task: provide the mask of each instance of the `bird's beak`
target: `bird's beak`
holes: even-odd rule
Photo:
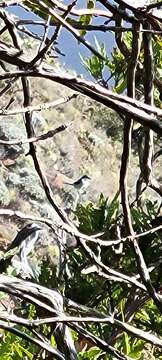
[[[35,227],[35,230],[38,231],[44,231],[45,229],[38,225],[38,226]]]

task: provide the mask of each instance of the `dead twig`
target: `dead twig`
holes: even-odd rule
[[[34,137],[22,140],[11,140],[7,141],[3,140],[0,140],[0,144],[3,145],[9,146],[10,145],[19,145],[28,144],[36,142],[45,140],[49,138],[51,138],[57,134],[67,129],[71,124],[71,123],[63,125],[62,125],[53,130],[49,130],[48,132],[43,134],[36,137]]]
[[[32,105],[24,108],[18,108],[8,111],[8,107],[0,111],[0,116],[11,116],[19,114],[23,114],[26,112],[40,111],[50,109],[66,103],[74,99],[78,96],[77,94],[73,94],[73,95],[63,97],[57,100],[47,103],[45,103],[33,106]]]

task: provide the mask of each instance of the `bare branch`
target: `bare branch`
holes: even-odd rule
[[[105,322],[123,329],[124,331],[128,331],[131,335],[134,335],[143,339],[157,346],[162,347],[162,340],[160,340],[155,336],[133,326],[118,320],[114,317],[103,314],[102,315],[94,310],[94,315],[90,317],[85,317],[65,316],[64,314],[60,314],[56,315],[60,308],[61,303],[63,302],[62,297],[57,291],[51,290],[37,284],[36,284],[12,277],[4,275],[0,275],[0,289],[10,294],[14,294],[15,296],[27,299],[30,303],[32,298],[36,305],[39,298],[44,304],[44,308],[48,302],[52,304],[51,311],[49,306],[47,304],[47,310],[55,314],[55,316],[46,318],[45,319],[31,320],[22,319],[23,325],[27,325],[31,327],[38,326],[43,323],[60,322],[65,322],[71,325],[70,322],[86,322],[90,321],[95,322]],[[20,318],[10,314],[8,319],[12,322],[16,322],[20,323]],[[81,310],[83,305],[80,305],[76,308]],[[73,306],[78,305],[77,304],[73,302]],[[89,308],[83,307],[83,309],[87,310]],[[92,311],[90,307],[88,311]],[[68,298],[66,301],[68,302]]]
[[[19,330],[13,326],[12,325],[8,325],[8,320],[7,322],[1,321],[0,322],[0,328],[10,332],[17,336],[34,344],[49,352],[54,355],[56,359],[61,360],[65,360],[65,358],[58,350],[54,349],[51,345],[46,342],[44,342]]]
[[[54,107],[56,107],[70,101],[70,100],[75,99],[78,95],[76,94],[71,95],[66,97],[63,97],[59,99],[52,102],[46,103],[41,104],[33,106],[32,105],[24,108],[19,108],[8,111],[6,109],[2,109],[0,112],[0,116],[9,116],[13,115],[22,114],[29,111],[29,112],[45,110],[50,109]]]
[[[106,11],[99,9],[80,9],[76,9],[72,8],[71,10],[70,8],[70,14],[77,16],[90,15],[97,16],[101,16],[105,17],[110,18],[112,17],[112,13],[110,11]],[[54,4],[56,6],[58,10],[61,10],[65,12],[68,10],[68,6],[61,3],[57,0],[51,0],[49,1],[53,7]]]
[[[131,145],[132,133],[133,121],[130,115],[126,115],[124,126],[124,140],[122,158],[120,173],[120,182],[121,200],[123,209],[124,219],[125,224],[127,233],[134,236],[133,226],[132,226],[130,210],[128,196],[127,182],[129,159],[130,159]],[[132,47],[132,51],[131,56],[128,63],[127,76],[127,95],[133,98],[135,97],[135,77],[138,57],[140,53],[140,48],[141,44],[139,36],[139,33],[135,32],[137,28],[139,30],[140,25],[138,22],[134,25],[133,32]]]
[[[3,140],[0,140],[0,144],[3,145],[9,146],[10,145],[20,145],[32,143],[48,139],[48,138],[52,138],[52,137],[68,128],[71,124],[71,123],[68,124],[59,126],[59,127],[53,130],[49,130],[48,132],[43,134],[36,137],[34,137],[22,140],[11,140],[7,141]]]
[[[102,104],[115,110],[120,113],[130,115],[136,120],[143,125],[147,126],[161,136],[162,134],[162,123],[157,119],[162,117],[162,110],[154,106],[151,106],[129,97],[117,94],[111,91],[106,89],[100,85],[94,83],[90,81],[84,80],[78,77],[73,76],[66,74],[61,75],[53,71],[52,67],[48,67],[48,69],[30,70],[23,70],[12,72],[6,74],[0,75],[0,80],[24,76],[30,77],[39,77],[53,81],[64,85],[72,89],[90,97],[95,100]]]
[[[99,58],[103,60],[104,60],[104,58],[95,48],[91,46],[91,44],[82,38],[77,30],[76,30],[64,19],[53,10],[53,6],[51,7],[47,6],[42,0],[34,0],[34,4],[36,4],[40,6],[47,14],[54,16],[54,18],[56,18],[59,24],[60,24],[68,30],[77,40],[85,46],[94,54]]]

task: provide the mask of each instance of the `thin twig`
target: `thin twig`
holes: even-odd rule
[[[19,0],[13,1],[15,0],[11,0],[9,1],[3,1],[0,3],[0,7],[5,8],[6,7],[13,6],[17,6],[23,2],[23,0]]]
[[[91,44],[81,37],[78,31],[74,29],[72,25],[71,25],[62,17],[54,11],[52,7],[50,7],[47,5],[41,0],[31,0],[31,4],[32,2],[32,1],[39,6],[48,14],[55,17],[57,20],[59,24],[60,24],[68,30],[76,39],[86,47],[94,54],[99,58],[103,60],[106,60],[103,55],[99,53]]]
[[[104,272],[108,275],[118,277],[124,281],[125,282],[133,285],[145,291],[147,291],[146,290],[145,286],[138,281],[132,277],[131,277],[109,267],[102,263],[103,262],[99,259],[98,258],[87,244],[81,239],[79,239],[80,244],[81,244],[84,251],[88,257],[91,261],[91,264],[94,264],[98,266]]]
[[[67,129],[71,124],[71,123],[63,125],[62,125],[53,130],[49,130],[49,131],[43,134],[36,137],[34,137],[26,139],[18,140],[20,139],[15,140],[11,140],[7,141],[3,140],[0,140],[0,145],[7,145],[5,146],[14,145],[21,145],[25,144],[34,143],[40,141],[47,140],[45,139],[51,138],[57,134]]]
[[[121,199],[123,210],[124,220],[126,228],[128,235],[134,235],[133,226],[132,226],[130,210],[128,196],[127,184],[128,168],[131,148],[132,130],[133,125],[133,121],[130,115],[127,115],[124,124],[124,139],[122,159],[120,173],[120,183]],[[141,42],[140,43],[139,33],[135,32],[137,28],[139,31],[139,25],[138,21],[134,27],[132,43],[132,52],[129,60],[127,72],[127,92],[128,96],[134,98],[135,96],[135,76],[137,64],[138,57],[140,52],[140,48]]]
[[[137,183],[136,192],[136,197],[138,198],[141,193],[142,185],[144,181],[147,187],[148,183],[149,184],[151,177],[152,170],[153,150],[153,132],[147,127],[145,127],[144,130],[145,134],[144,139],[144,147],[142,155],[142,157],[139,162],[140,164],[141,172],[138,179]],[[154,89],[153,82],[153,76],[154,72],[153,63],[152,36],[151,34],[144,33],[143,35],[144,57],[144,73],[145,71],[144,80],[144,87],[145,103],[150,104],[148,105],[153,105],[153,87]],[[145,23],[144,26],[145,29],[150,29],[150,25],[147,23]],[[140,205],[140,198],[138,202],[138,205]],[[141,146],[142,148],[142,144],[141,142]]]
[[[146,341],[156,344],[156,346],[162,347],[162,340],[160,340],[155,336],[137,328],[133,326],[116,319],[115,317],[105,315],[98,312],[90,308],[85,307],[79,304],[78,306],[75,302],[72,302],[74,307],[79,310],[87,311],[95,313],[94,315],[89,317],[79,317],[71,316],[73,317],[65,316],[62,312],[57,315],[57,312],[59,312],[60,306],[60,301],[63,305],[62,295],[55,291],[36,284],[12,277],[5,275],[0,275],[0,289],[10,294],[13,294],[18,297],[26,299],[30,302],[30,297],[36,300],[35,304],[37,304],[38,299],[43,303],[44,301],[44,309],[47,303],[51,303],[51,314],[54,313],[54,316],[43,319],[33,320],[22,319],[22,323],[24,320],[24,325],[33,326],[38,326],[43,323],[60,322],[67,322],[70,326],[70,322],[86,322],[90,321],[95,322],[107,322],[113,325],[123,329],[123,331],[127,331],[131,334],[137,337],[140,337]],[[11,321],[15,322],[20,318],[10,315]],[[67,304],[69,299],[66,299]]]
[[[101,9],[90,9],[86,8],[82,9],[76,9],[72,7],[70,11],[70,14],[77,16],[84,16],[88,15],[97,16],[102,16],[107,18],[111,18],[112,17],[112,13],[110,11],[106,11]],[[52,5],[50,6],[53,7],[53,5],[59,10],[63,11],[64,12],[68,11],[68,6],[64,4],[57,0],[52,0],[48,2]]]
[[[102,240],[92,235],[87,235],[81,232],[76,228],[72,227],[69,225],[65,223],[60,224],[53,220],[44,217],[40,217],[29,214],[26,214],[22,212],[10,209],[1,209],[0,207],[0,216],[16,217],[17,218],[23,220],[30,220],[34,222],[40,222],[50,227],[54,226],[63,230],[70,234],[70,235],[75,236],[83,240],[84,241],[91,242],[102,247],[109,247],[116,246],[127,241],[129,241],[135,238],[141,238],[154,233],[160,230],[162,230],[162,225],[157,226],[152,228],[147,231],[138,234],[130,235],[120,239],[111,240],[105,240],[107,239]]]
[[[53,108],[66,103],[74,99],[78,96],[77,94],[73,94],[73,95],[63,97],[59,99],[54,101],[32,106],[33,105],[23,108],[16,108],[12,110],[8,111],[5,109],[1,109],[0,114],[0,116],[11,116],[19,114],[22,114],[29,111],[29,112],[45,110]]]
[[[10,332],[15,335],[21,338],[38,346],[54,355],[56,359],[61,360],[65,360],[65,358],[61,352],[60,352],[50,345],[49,343],[45,342],[42,341],[19,330],[13,326],[8,324],[8,322],[0,321],[0,328]]]

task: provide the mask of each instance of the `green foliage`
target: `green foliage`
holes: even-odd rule
[[[101,194],[98,202],[97,205],[96,205],[92,203],[88,203],[87,205],[83,205],[79,204],[76,211],[76,214],[79,220],[79,229],[83,232],[87,234],[92,234],[97,232],[104,231],[111,222],[114,216],[117,214],[119,206],[118,195],[119,194],[115,195],[114,199],[109,203],[108,204],[108,199],[104,199],[104,198],[103,194]]]
[[[80,15],[79,22],[82,25],[88,25],[90,24],[92,19],[92,15],[82,15],[81,17]],[[97,1],[93,0],[87,0],[87,9],[93,9],[95,6],[95,2]],[[86,30],[80,30],[80,34],[81,36],[85,36],[86,34]]]
[[[69,249],[67,255],[68,256],[69,278],[64,272],[64,281],[58,278],[56,272],[56,267],[53,263],[46,259],[42,261],[41,272],[39,279],[40,283],[50,288],[57,288],[61,290],[64,283],[64,295],[79,303],[94,307],[104,314],[109,313],[110,297],[114,307],[118,312],[118,319],[125,321],[125,310],[129,293],[127,285],[123,283],[121,288],[116,282],[112,282],[98,276],[91,271],[85,275],[83,270],[91,267],[92,263],[79,245],[76,249]],[[87,234],[95,234],[103,231],[102,240],[112,239],[117,237],[116,230],[116,223],[120,224],[121,232],[121,236],[124,236],[123,220],[120,214],[120,205],[117,193],[112,200],[106,198],[101,194],[97,203],[78,204],[75,214],[79,223],[79,230]],[[99,256],[104,264],[114,269],[120,268],[120,272],[127,273],[132,277],[137,270],[135,261],[133,259],[133,252],[130,245],[127,241],[122,254],[117,255],[111,247],[103,247]],[[144,302],[136,312],[132,314],[132,324],[140,328],[145,328],[146,331],[152,331],[156,334],[162,336],[161,330],[162,326],[158,311],[153,302],[150,300]],[[22,359],[26,356],[27,359],[33,359],[34,350],[32,346],[26,346],[25,342],[15,336],[8,333],[3,333],[0,349],[0,355],[3,354],[2,359]],[[136,232],[139,233],[150,228],[150,220],[153,219],[157,208],[157,202],[146,201],[146,205],[144,211],[139,208],[133,207],[132,212],[132,218]],[[133,338],[124,332],[116,341],[115,347],[133,359],[140,360],[144,347],[144,341],[139,339]],[[144,246],[143,251],[147,263],[151,263],[156,255],[160,241],[160,235],[151,234],[145,239],[141,238],[141,250],[142,245],[149,242],[149,247]],[[102,357],[106,360],[110,360],[111,356],[104,353],[99,349],[93,346],[88,349],[85,342],[85,347],[79,352],[78,359],[98,359]],[[97,326],[94,324],[87,324],[86,328],[95,335],[106,339],[111,337],[113,327],[109,324],[101,324]],[[37,318],[37,311],[33,305],[26,305],[22,311],[23,316],[29,319]],[[42,326],[41,330],[44,335],[51,337],[51,325],[47,326]],[[98,250],[94,244],[89,243],[90,248],[98,257]],[[153,271],[152,280],[156,282],[159,277],[158,271]],[[157,348],[155,354],[159,354]]]
[[[36,350],[34,346],[29,344],[13,334],[9,332],[4,332],[6,331],[2,332],[0,346],[0,358],[3,360],[22,360],[26,358],[26,359],[31,360],[33,359],[35,351]]]
[[[157,36],[156,36],[155,40],[153,42],[153,47],[155,63],[156,75],[161,78],[162,76],[162,44],[161,37]]]
[[[127,85],[126,72],[127,68],[125,59],[124,57],[118,49],[119,48],[113,48],[112,53],[112,58],[110,62],[108,63],[108,67],[110,71],[110,78],[113,78],[114,84],[114,91],[118,92],[116,93],[121,93],[125,90]]]
[[[79,354],[78,359],[81,360],[88,360],[92,359],[96,360],[101,359],[102,355],[106,360],[105,355],[105,354],[96,347],[92,347],[92,348],[86,351],[86,349],[83,349]]]
[[[84,66],[87,70],[94,78],[94,79],[98,81],[102,79],[103,77],[103,73],[105,66],[106,65],[107,65],[109,61],[106,52],[105,45],[103,44],[100,45],[96,37],[95,38],[95,43],[97,51],[106,59],[104,60],[103,60],[99,58],[95,55],[94,54],[89,58],[85,58],[80,55],[81,60]]]
[[[39,280],[42,285],[45,286],[52,288],[57,288],[58,286],[58,282],[56,276],[57,267],[51,262],[49,262],[49,259],[43,259],[41,265]],[[52,257],[52,254],[51,255]]]
[[[26,1],[24,2],[25,4],[30,10],[32,12],[36,15],[45,20],[47,20],[47,16],[45,11],[43,10],[41,5],[33,3],[29,1]],[[45,5],[47,4],[47,1],[44,1]]]
[[[101,195],[97,204],[90,203],[86,205],[78,205],[76,212],[79,222],[79,229],[86,234],[91,234],[103,231],[102,239],[116,238],[115,229],[116,222],[120,220],[121,232],[122,230],[122,220],[119,215],[120,209],[117,193],[112,202],[105,198]],[[107,287],[111,286],[111,294],[115,307],[123,320],[125,320],[123,316],[128,294],[127,286],[123,284],[122,288],[112,283],[107,282],[102,279],[98,282],[92,273],[86,276],[86,283],[92,285],[86,288],[83,286],[81,274],[75,271],[75,281],[71,282],[73,291],[69,292],[71,296],[76,295],[75,299],[83,303],[88,300],[89,303],[105,313],[107,312],[107,308],[109,301],[109,296],[105,291]],[[134,274],[137,270],[132,249],[128,241],[124,246],[123,254],[117,255],[109,248],[103,248],[100,254],[103,263],[113,268],[120,268],[123,273]],[[152,331],[160,335],[161,333],[161,316],[159,319],[159,312],[152,301],[146,301],[135,314],[133,321],[135,326],[144,328],[148,331]],[[144,210],[134,207],[131,212],[135,230],[138,234],[151,228],[150,222],[156,214],[157,210],[157,202],[146,201],[146,205]],[[121,350],[133,359],[141,359],[141,353],[144,348],[144,341],[139,339],[134,339],[126,333],[116,342],[117,348]],[[152,263],[159,255],[161,251],[159,247],[160,241],[160,234],[150,234],[145,238],[141,238],[140,242],[140,246],[147,263]],[[75,265],[77,268],[83,264],[88,267],[88,263],[85,260],[81,249],[75,250]],[[111,335],[111,329],[110,325],[100,325],[100,330],[106,338]],[[84,349],[80,356],[86,359],[91,359],[89,352]],[[82,294],[80,292],[79,299],[76,291],[77,280],[83,290]],[[157,269],[151,276],[153,281],[157,281],[159,274]],[[90,248],[97,254],[96,249],[93,245],[89,244]],[[88,291],[92,296],[86,298],[84,294]],[[96,334],[96,328],[90,326],[91,330]],[[71,267],[74,258],[71,257]],[[106,360],[111,357],[105,357]],[[93,298],[95,293],[95,301]],[[121,235],[124,236],[124,231]],[[93,293],[93,287],[95,290]]]
[[[99,44],[95,36],[95,42],[98,52],[104,56],[105,60],[97,59],[99,58],[94,55],[93,55],[89,58],[85,58],[81,57],[82,62],[84,66],[87,70],[97,81],[102,80],[103,80],[103,73],[105,69],[110,72],[110,74],[109,79],[113,78],[114,86],[114,91],[118,93],[122,93],[126,88],[127,84],[127,64],[125,58],[119,50],[118,48],[114,47],[111,54],[111,58],[109,58],[106,51],[105,44]],[[131,35],[132,34],[128,33],[124,35],[124,40],[126,45],[130,50],[131,39]]]

